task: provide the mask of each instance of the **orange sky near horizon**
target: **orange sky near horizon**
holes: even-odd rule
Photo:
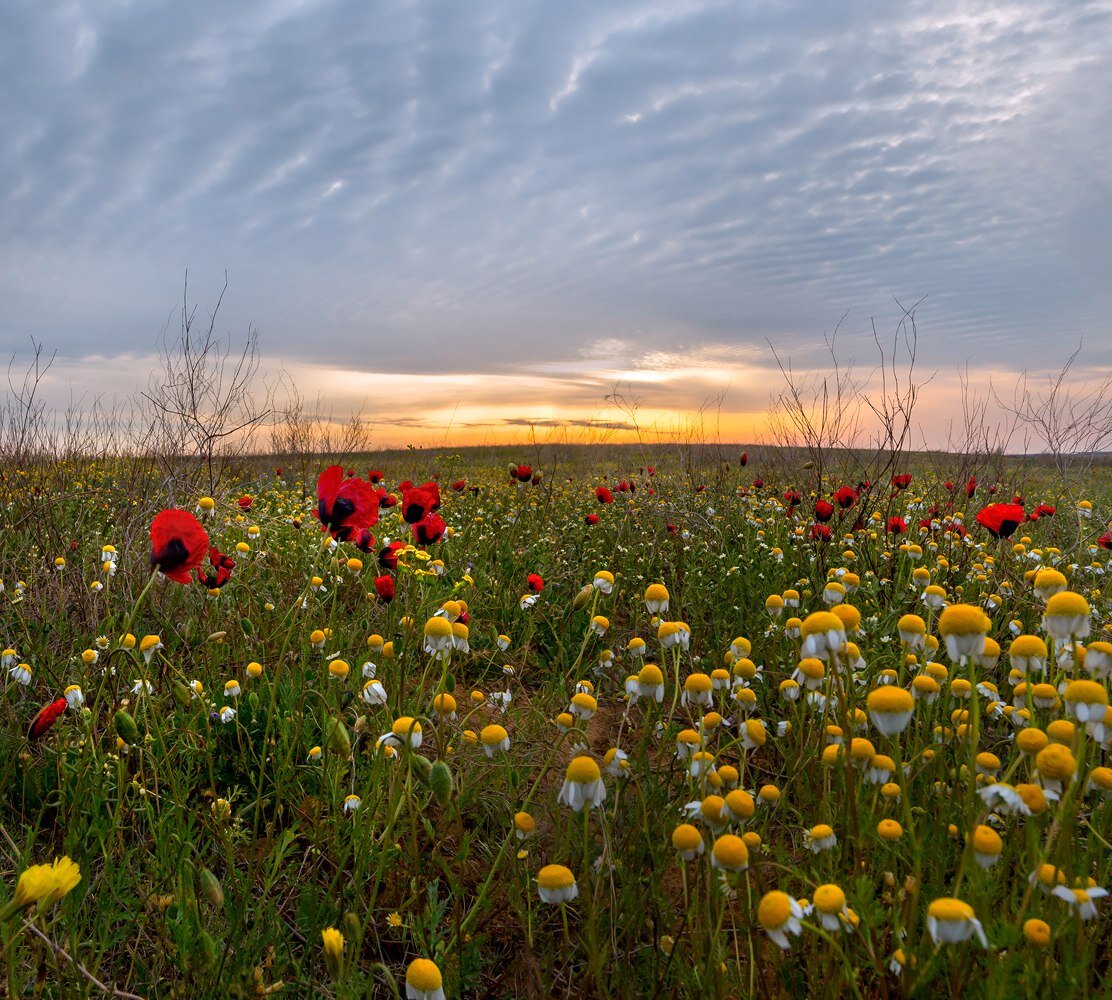
[[[623,370],[577,360],[564,365],[537,366],[515,374],[374,372],[301,364],[286,369],[304,400],[305,412],[314,412],[322,423],[341,425],[358,413],[369,424],[372,448],[447,447],[541,443],[683,443],[700,442],[793,444],[777,435],[769,414],[770,403],[786,384],[779,368],[757,361],[713,363],[668,356],[655,358],[651,366]],[[101,403],[126,414],[128,391],[145,385],[157,362],[152,356],[90,357],[52,367],[44,384],[46,399],[60,412],[68,406],[76,386],[97,386],[76,397],[83,407],[99,392]],[[958,371],[935,371],[916,376],[920,394],[912,426],[911,448],[959,447],[964,439],[963,390]],[[1002,369],[972,373],[968,382],[974,397],[990,401],[993,387],[1008,399],[1021,373]],[[858,404],[861,426],[856,445],[868,445],[878,426],[863,398],[880,399],[877,374],[866,369],[859,376],[863,394]],[[258,380],[260,400],[282,366],[265,356]],[[1005,427],[1007,415],[991,402],[985,414],[988,426]],[[820,369],[796,373],[814,386],[830,373]],[[282,389],[273,397],[276,413],[289,401]],[[1013,434],[1009,449],[1023,452],[1024,440]],[[1075,373],[1080,380],[1101,374],[1090,370]]]

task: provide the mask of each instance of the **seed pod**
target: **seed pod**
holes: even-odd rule
[[[436,800],[441,806],[446,807],[450,802],[453,789],[453,781],[452,774],[447,764],[439,760],[432,765],[429,775],[429,784]]]
[[[125,709],[120,709],[115,713],[114,722],[117,733],[124,742],[130,745],[137,745],[140,739],[138,729],[134,719]]]

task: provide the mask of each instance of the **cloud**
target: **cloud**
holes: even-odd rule
[[[1096,97],[1112,89],[1112,4],[1104,0],[1063,4],[1049,0],[742,4],[721,2],[451,1],[320,2],[39,4],[17,0],[0,8],[0,126],[6,139],[0,150],[0,349],[21,349],[32,334],[72,360],[94,351],[108,358],[145,355],[180,298],[184,272],[202,312],[214,304],[227,269],[231,283],[219,320],[235,334],[257,324],[268,362],[348,371],[372,398],[389,393],[373,378],[452,375],[513,379],[580,405],[612,377],[644,387],[680,368],[692,370],[674,406],[725,386],[744,393],[775,369],[766,340],[807,368],[822,358],[822,337],[846,315],[838,337],[848,352],[867,355],[874,316],[885,337],[902,315],[895,303],[919,301],[920,353],[926,368],[1048,366],[1047,352],[1085,336],[1091,363],[1112,365],[1111,292],[1102,265],[1111,251],[1108,173],[1112,106]],[[468,392],[463,384],[436,383],[442,393]]]

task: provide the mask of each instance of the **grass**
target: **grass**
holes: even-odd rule
[[[447,996],[929,996],[1108,995],[1108,900],[1097,899],[1094,920],[1028,881],[1041,862],[1108,888],[1112,802],[1088,778],[1109,760],[1109,729],[1087,732],[1053,690],[1048,708],[1013,694],[1007,648],[1016,631],[1046,636],[1030,571],[1055,565],[1091,607],[1089,642],[1112,639],[1102,536],[1112,500],[1109,469],[1098,467],[1085,489],[1093,514],[1083,516],[1045,467],[1014,461],[1007,477],[955,502],[939,458],[912,461],[907,491],[877,485],[830,521],[832,541],[810,541],[812,499],[844,484],[779,467],[759,489],[760,456],[741,469],[720,451],[652,456],[602,447],[539,455],[540,482],[511,483],[502,453],[406,453],[369,458],[390,490],[437,475],[450,538],[403,553],[394,572],[377,565],[376,553],[390,538],[413,539],[396,506],[381,511],[373,553],[329,544],[316,519],[316,477],[298,482],[258,460],[220,487],[201,523],[237,566],[219,593],[150,576],[148,524],[164,506],[195,508],[202,493],[177,480],[140,492],[125,485],[152,479],[136,462],[58,462],[7,470],[0,486],[0,641],[33,669],[27,686],[5,671],[0,723],[0,894],[11,899],[20,871],[66,854],[80,865],[82,881],[59,901],[10,914],[2,926],[7,995],[281,996],[405,995],[406,967],[419,956],[436,962]],[[950,602],[988,607],[999,662],[951,661],[944,649],[909,662],[896,623],[911,612],[939,632],[912,572],[925,567]],[[846,570],[860,579],[845,601],[861,614],[860,663],[845,649],[828,657],[814,703],[780,694],[802,656],[788,618],[825,610],[823,588]],[[1041,764],[1015,740],[1021,715],[1068,750],[1071,764],[1060,798],[1029,817],[987,808],[975,753],[996,754],[1002,781],[1038,784]],[[935,702],[920,700],[905,732],[886,738],[865,717],[865,699],[888,669],[905,689],[934,660],[943,666]],[[758,920],[758,902],[773,889],[807,901],[826,883],[843,890],[849,909],[828,926],[807,910],[789,951],[779,949]],[[930,902],[952,895],[971,905],[989,943],[936,944],[926,921]],[[1059,507],[1000,542],[973,522],[982,504],[1012,498]],[[465,601],[469,649],[439,660],[424,651],[424,624],[450,601]],[[573,756],[603,763],[604,802],[576,813],[557,801]],[[690,645],[662,648],[642,594],[655,581],[669,589],[667,620],[687,623]],[[643,664],[628,649],[637,636],[664,675],[663,699],[627,697],[627,678]],[[35,712],[76,683],[85,699],[33,743],[25,735]],[[550,862],[572,870],[579,895],[565,905],[541,902],[536,873]],[[721,830],[707,819],[733,779],[753,797],[753,813]],[[900,798],[888,798],[844,750],[890,757]],[[737,872],[710,865],[719,833],[746,834],[749,866]],[[715,767],[695,777],[676,747],[682,729],[701,729]],[[1003,843],[998,861],[983,869],[966,841],[979,824],[994,827]],[[687,677],[729,671],[707,707],[681,698]],[[684,821],[697,826],[706,852],[681,863],[671,834]],[[422,725],[420,749],[380,740],[404,716]],[[581,680],[593,684],[596,713],[561,721]],[[1054,684],[1090,675],[1067,654],[1041,678]],[[372,662],[388,703],[374,706],[363,699],[363,663]],[[477,735],[494,723],[507,729],[510,749],[486,755]],[[917,527],[936,505],[940,524],[964,508],[967,533]],[[792,589],[801,603],[772,618],[765,601]],[[1024,932],[1029,918],[1049,924],[1050,944],[1039,947]],[[837,844],[813,852],[808,832],[829,824]],[[148,661],[123,635],[160,637]],[[433,698],[453,694],[457,718],[437,718]],[[324,929],[343,934],[342,952],[326,961]],[[521,606],[530,573],[545,579],[532,607]],[[378,575],[395,577],[393,601],[375,596]],[[790,486],[804,494],[794,517],[779,500]],[[515,813],[534,817],[533,836],[515,835]],[[615,746],[628,756],[617,777],[604,764]],[[591,586],[602,569],[616,577],[612,594]],[[102,545],[119,552],[113,575],[102,568]],[[900,823],[899,840],[878,835],[881,819]],[[884,531],[894,514],[911,525],[900,537]],[[329,672],[337,658],[351,667],[345,680]],[[614,503],[596,501],[597,485],[614,491]],[[596,614],[609,619],[603,636],[590,627]]]

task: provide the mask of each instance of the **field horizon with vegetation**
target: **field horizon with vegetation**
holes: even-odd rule
[[[0,642],[4,647],[0,836],[5,985],[9,996],[746,996],[1107,995],[1112,796],[1108,587],[1112,474],[1095,460],[1071,483],[1052,460],[894,452],[878,464],[847,450],[603,445],[592,448],[436,449],[344,456],[241,457],[220,468],[137,459],[34,459],[0,469]]]

